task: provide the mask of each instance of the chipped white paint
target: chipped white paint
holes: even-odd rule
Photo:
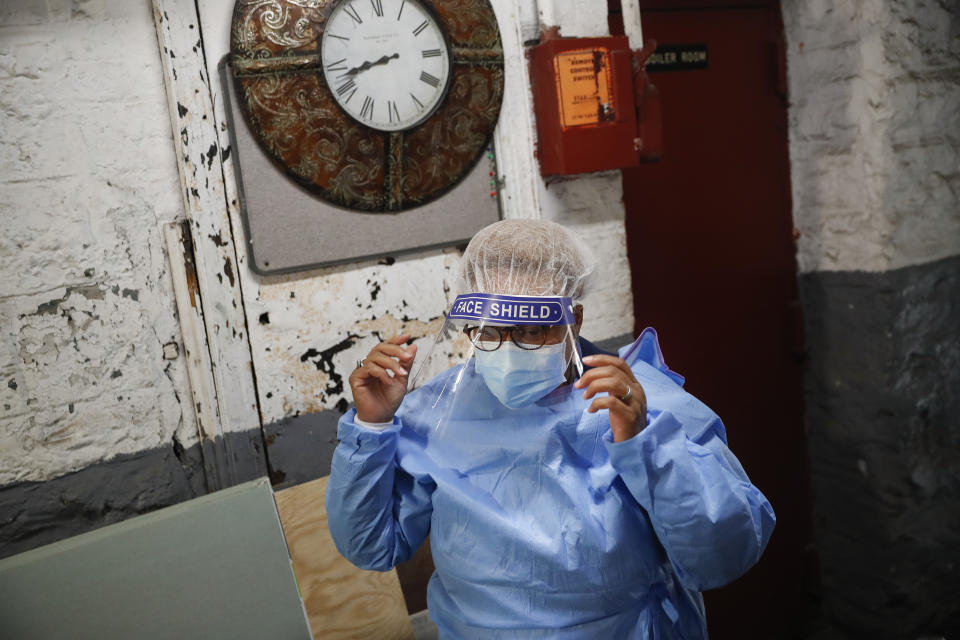
[[[421,252],[399,258],[394,262],[368,261],[285,276],[260,277],[243,267],[239,270],[264,422],[273,422],[294,415],[345,406],[351,399],[346,379],[356,362],[380,339],[404,330],[423,340],[433,338],[452,299],[458,251],[449,250]],[[623,292],[629,290],[619,173],[574,178],[545,187],[535,157],[535,131],[523,41],[538,33],[535,3],[510,0],[491,0],[498,17],[505,54],[505,98],[495,138],[505,217],[540,217],[556,219],[590,235],[588,241],[604,259],[597,295],[590,299],[592,313],[588,313],[586,331],[597,340],[632,331],[632,302]],[[208,69],[212,71],[229,51],[229,27],[234,0],[202,0],[198,3]],[[234,238],[243,238],[232,154],[223,163]],[[223,148],[227,145],[226,116],[220,83],[211,85],[215,117]],[[239,265],[246,265],[244,242],[235,243]],[[606,29],[605,5],[601,14]],[[570,24],[571,33],[581,27]]]
[[[221,147],[213,121],[210,85],[211,74],[207,71],[200,34],[200,25],[194,0],[153,0],[154,15],[160,47],[170,116],[181,179],[181,192],[192,235],[203,314],[219,409],[219,419],[223,432],[242,432],[259,428],[260,422],[237,263],[221,169]]]
[[[494,136],[501,192],[501,202],[504,218],[540,218],[541,214],[539,171],[535,154],[536,127],[531,108],[532,99],[528,69],[523,44],[532,32],[535,38],[539,36],[539,25],[536,21],[535,2],[516,2],[512,0],[490,0],[498,19],[504,58],[505,88],[499,120]]]
[[[541,197],[545,218],[557,222],[574,230],[584,238],[597,258],[597,268],[589,294],[584,298],[584,316],[583,335],[590,339],[600,339],[630,334],[633,329],[633,305],[630,270],[627,255],[621,175],[620,171],[609,171],[553,181],[544,186]]]
[[[609,35],[607,5],[606,0],[539,0],[538,4],[541,27],[547,27],[560,26],[560,36],[567,37],[600,37]]]
[[[224,431],[218,406],[216,388],[205,326],[189,229],[190,222],[163,224],[163,231],[171,268],[170,272],[181,328],[185,360],[191,387],[191,396],[196,412],[198,431],[201,438],[206,480],[209,490],[221,489],[236,483],[236,477],[225,449]]]
[[[118,455],[173,445],[174,438],[186,448],[198,442],[186,374],[177,346],[179,336],[159,222],[181,216],[176,170],[155,36],[149,12],[141,3],[41,1],[0,2],[0,215],[4,222],[0,250],[0,485],[21,481],[42,481]]]
[[[812,2],[786,2],[783,9],[788,50],[790,145],[794,219],[799,232],[798,261],[800,270],[885,270],[934,260],[960,253],[960,125],[960,40],[957,36],[960,8],[956,3],[915,0],[829,2],[819,0]]]
[[[639,0],[620,0],[622,16],[625,34],[628,36],[630,48],[636,50],[642,48],[643,44],[641,17],[639,4]]]

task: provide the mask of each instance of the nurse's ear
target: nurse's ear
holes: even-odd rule
[[[576,335],[579,336],[579,335],[583,320],[583,306],[579,304],[574,306],[574,313],[576,324]]]

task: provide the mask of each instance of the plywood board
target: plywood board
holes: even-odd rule
[[[383,572],[364,571],[355,567],[339,554],[329,533],[325,508],[325,495],[328,477],[325,477],[275,493],[275,498],[289,549],[315,639],[335,640],[413,640],[413,633],[396,571]]]

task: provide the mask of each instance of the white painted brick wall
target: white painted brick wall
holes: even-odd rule
[[[960,4],[922,0],[852,0],[838,3],[828,0],[793,0],[782,3],[789,58],[791,173],[795,223],[801,234],[798,251],[799,270],[886,270],[960,254]]]
[[[421,338],[421,349],[439,331],[445,312],[453,300],[458,251],[453,249],[402,256],[391,266],[369,261],[279,277],[260,278],[244,267],[241,274],[262,415],[267,424],[293,415],[327,410],[353,400],[346,379],[358,358],[363,357],[378,340],[403,330]],[[595,293],[586,300],[584,335],[597,340],[631,333],[633,320],[619,171],[543,183],[533,160],[531,97],[521,42],[537,35],[535,5],[529,1],[492,0],[500,25],[506,60],[505,98],[498,128],[498,150],[504,186],[502,194],[506,217],[539,217],[560,222],[584,234],[585,239],[601,260]],[[564,35],[606,35],[606,1],[592,0],[583,4],[540,2],[539,9],[561,23]],[[209,65],[230,50],[227,31],[234,0],[200,0],[200,13],[204,26],[204,45]],[[354,345],[336,353],[331,360],[334,376],[317,366],[317,355],[354,335]],[[270,323],[260,322],[265,312]]]
[[[0,214],[7,224],[0,245],[0,483],[45,480],[113,456],[171,444],[174,436],[186,447],[198,442],[182,356],[164,360],[164,344],[180,342],[160,223],[184,217],[153,21],[149,2],[108,3],[103,0],[6,0],[0,9]],[[350,393],[331,391],[337,381],[306,354],[335,346],[353,333],[356,345],[333,356],[334,372],[345,378],[353,364],[380,337],[405,329],[424,336],[434,335],[450,302],[457,251],[447,249],[400,259],[392,266],[368,262],[275,278],[260,278],[241,268],[263,416],[268,421],[334,407]],[[534,169],[505,175],[508,214],[553,219],[581,231],[602,260],[595,294],[588,299],[585,334],[600,339],[631,332],[632,316],[619,173],[612,172],[543,184]],[[605,33],[605,11],[574,13],[555,6],[566,35]],[[531,2],[515,8],[498,0],[497,11],[517,43],[533,34]],[[509,91],[520,91],[521,105],[529,105],[525,60],[514,54],[508,74]],[[507,127],[530,127],[528,106],[519,114],[505,114]],[[501,152],[532,158],[528,143],[511,150],[501,143]],[[206,37],[214,61],[220,36]],[[516,204],[538,202],[534,209]]]
[[[175,436],[185,447],[197,442],[196,427],[188,387],[179,347],[163,347],[180,341],[159,222],[183,217],[152,14],[147,2],[5,0],[0,7],[0,218],[5,224],[0,240],[0,483],[44,480],[120,454],[171,444]]]

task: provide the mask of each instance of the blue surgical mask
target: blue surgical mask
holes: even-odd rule
[[[510,408],[519,408],[530,404],[541,398],[564,382],[567,366],[566,341],[553,345],[547,345],[535,350],[523,350],[507,340],[495,351],[475,350],[476,370],[482,377],[492,394],[499,399],[501,403]]]

